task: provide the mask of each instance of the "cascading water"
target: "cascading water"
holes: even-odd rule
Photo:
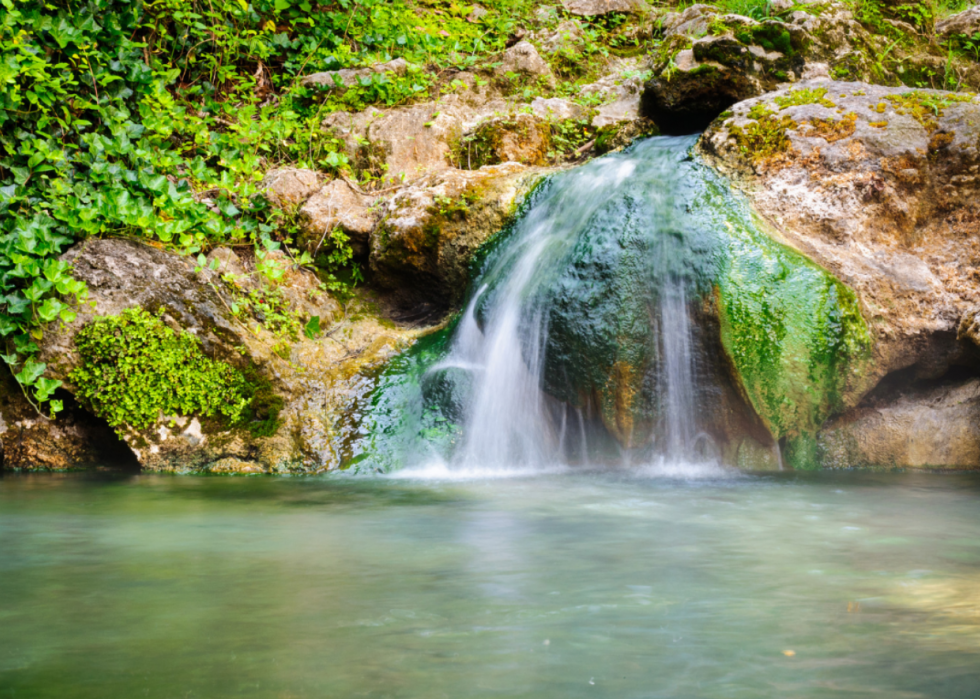
[[[688,139],[656,139],[628,155],[609,157],[565,176],[537,201],[513,232],[510,245],[493,260],[461,319],[447,358],[429,369],[428,376],[451,369],[470,373],[471,399],[462,416],[463,442],[452,460],[466,466],[538,465],[589,457],[589,430],[582,412],[592,406],[559,406],[544,390],[552,304],[570,300],[554,298],[553,285],[572,261],[576,244],[587,241],[596,219],[623,200],[626,182],[635,178],[647,188],[656,209],[641,234],[650,240],[648,265],[649,280],[640,280],[633,292],[649,297],[649,326],[642,333],[655,343],[659,338],[660,370],[665,419],[663,453],[674,460],[689,457],[694,422],[694,387],[685,270],[671,268],[681,260],[660,237],[673,235],[674,169],[670,167],[691,145]],[[587,363],[585,354],[577,359]]]
[[[846,296],[849,291],[806,259],[762,234],[745,201],[732,194],[724,181],[690,155],[696,137],[658,137],[551,177],[534,191],[517,221],[490,244],[466,308],[447,330],[428,336],[390,364],[358,423],[347,432],[345,461],[358,469],[385,470],[437,461],[457,469],[535,468],[581,463],[779,463],[775,438],[790,432],[799,454],[811,443],[795,436],[833,410],[847,379],[837,363],[861,359],[864,328]]]

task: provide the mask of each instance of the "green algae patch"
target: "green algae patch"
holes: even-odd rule
[[[913,91],[897,95],[889,95],[884,98],[893,103],[896,113],[913,116],[930,134],[938,128],[937,119],[943,116],[945,109],[957,103],[972,103],[976,95],[972,93],[958,94],[944,94],[921,91]]]
[[[830,108],[836,107],[835,103],[826,98],[827,88],[803,88],[791,90],[785,95],[777,96],[774,100],[781,110],[794,106],[817,104]]]
[[[355,473],[383,473],[405,467],[407,458],[422,453],[445,459],[449,457],[462,433],[460,426],[465,395],[469,388],[469,376],[458,369],[432,370],[446,354],[449,341],[460,318],[456,317],[446,327],[419,338],[412,346],[389,361],[381,370],[365,379],[368,385],[352,388],[357,395],[349,415],[354,416],[341,426],[341,467]]]
[[[750,121],[744,127],[736,124],[729,126],[729,134],[735,139],[741,153],[755,163],[760,164],[790,149],[790,140],[787,132],[791,129],[795,129],[797,125],[790,116],[777,117],[762,105],[758,105],[749,112]]]
[[[817,466],[812,437],[825,420],[846,408],[846,397],[860,392],[872,362],[872,338],[853,291],[803,255],[775,241],[744,220],[727,223],[727,266],[717,282],[722,342],[748,400],[776,439],[787,438],[787,462],[800,469]]]

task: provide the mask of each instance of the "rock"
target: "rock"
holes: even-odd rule
[[[402,305],[425,303],[443,309],[461,300],[469,279],[469,263],[473,253],[512,217],[521,198],[544,173],[515,163],[505,163],[473,170],[445,170],[397,192],[381,209],[381,221],[371,238],[371,267],[376,282],[386,289],[398,289]]]
[[[353,69],[345,69],[315,73],[304,77],[299,81],[302,85],[308,87],[317,86],[329,88],[337,87],[338,81],[342,86],[350,87],[357,84],[360,79],[369,78],[373,75],[389,72],[401,77],[407,74],[409,66],[408,62],[400,58],[388,62],[376,64],[369,67]]]
[[[936,22],[935,29],[937,36],[943,39],[948,39],[960,36],[972,37],[975,33],[980,33],[980,5],[975,5],[963,11]]]
[[[321,184],[321,177],[316,171],[296,168],[282,168],[268,171],[259,186],[266,198],[274,205],[281,208],[293,207],[299,205],[320,188]]]
[[[105,423],[72,407],[66,420],[40,421],[26,415],[14,400],[0,401],[0,413],[8,429],[4,438],[6,468],[68,467],[95,460],[104,461],[105,446],[125,440],[144,469],[167,471],[205,470],[217,462],[221,471],[312,472],[338,467],[343,449],[342,433],[349,420],[346,411],[369,386],[374,370],[414,335],[385,326],[362,310],[357,321],[342,315],[340,305],[321,290],[314,275],[287,267],[274,290],[284,301],[283,310],[294,314],[302,325],[313,315],[319,316],[322,329],[331,331],[310,339],[301,332],[294,338],[273,331],[253,312],[234,316],[229,309],[252,290],[269,290],[264,280],[230,250],[217,250],[211,255],[222,267],[195,272],[194,260],[124,239],[91,239],[70,249],[63,257],[73,264],[75,277],[85,282],[95,307],[80,306],[76,320],[62,328],[47,328],[41,343],[41,359],[48,364],[47,376],[63,380],[66,394],[75,390],[69,375],[80,361],[73,338],[94,316],[115,315],[136,305],[153,312],[164,308],[163,321],[173,328],[194,334],[207,356],[246,371],[265,386],[257,412],[267,418],[268,430],[253,433],[248,426],[231,427],[193,415],[162,416],[155,425],[141,431],[121,426],[114,437]],[[245,275],[224,280],[221,276],[238,270]],[[232,468],[230,459],[248,464]]]
[[[469,170],[476,170],[483,166],[511,162],[527,165],[544,165],[551,142],[551,131],[548,122],[541,118],[530,114],[519,114],[508,118],[496,118],[481,123],[472,133],[465,136],[462,140],[458,157],[460,164]]]
[[[479,23],[483,17],[485,17],[489,12],[487,9],[479,5],[473,4],[470,13],[466,18],[467,21],[473,23]]]
[[[458,74],[457,79],[465,86],[459,93],[444,96],[437,101],[386,110],[372,108],[356,114],[338,112],[330,115],[323,121],[323,128],[346,142],[348,155],[358,167],[372,171],[387,185],[414,180],[453,166],[450,160],[454,148],[463,134],[475,128],[480,122],[499,114],[513,112],[514,106],[500,97],[487,86],[480,86],[471,74]]]
[[[496,76],[500,79],[506,79],[508,73],[531,79],[546,78],[549,83],[554,81],[550,68],[531,43],[527,41],[521,41],[504,52],[501,63],[494,71]]]
[[[377,221],[377,212],[371,209],[375,202],[374,198],[357,193],[343,179],[334,179],[306,201],[300,211],[304,235],[299,242],[312,253],[322,247],[324,237],[337,227],[341,228],[349,237],[355,257],[362,258],[367,256],[369,245],[369,235]]]
[[[63,470],[92,466],[132,466],[136,461],[129,449],[104,422],[82,410],[72,399],[59,392],[58,397],[65,401],[65,408],[55,420],[40,415],[28,402],[5,364],[0,370],[0,445],[2,449],[0,469]]]
[[[958,328],[957,339],[971,341],[980,348],[980,309],[975,309],[966,313],[961,320]]]
[[[924,84],[928,76],[946,71],[946,55],[932,47],[913,46],[915,41],[891,43],[879,34],[871,33],[855,19],[849,7],[841,2],[822,3],[814,13],[795,11],[787,21],[771,19],[760,22],[746,17],[722,13],[710,5],[696,5],[660,18],[664,39],[653,56],[653,75],[643,94],[642,111],[668,133],[692,133],[704,129],[714,117],[735,103],[775,89],[779,84],[832,75],[841,79],[898,85],[904,82]],[[897,27],[911,37],[917,36],[916,27]],[[967,85],[975,78],[963,72]]]
[[[552,98],[548,99],[540,97],[536,97],[531,103],[531,107],[535,115],[542,119],[553,121],[562,121],[572,119],[581,119],[585,114],[585,109],[576,103],[560,98]]]
[[[596,128],[607,127],[624,122],[634,122],[641,118],[640,112],[641,94],[644,84],[640,76],[640,62],[627,60],[614,64],[612,73],[593,83],[585,85],[580,88],[581,93],[587,95],[598,95],[604,98],[604,103],[600,105],[592,121],[592,125]]]
[[[961,382],[924,389],[905,389],[896,397],[848,413],[821,430],[818,443],[824,465],[830,467],[974,469],[980,467],[980,379],[974,378]]]
[[[782,240],[822,266],[855,291],[874,336],[874,365],[868,376],[868,390],[883,376],[910,367],[922,378],[939,378],[954,364],[963,362],[980,369],[964,341],[955,340],[963,317],[980,306],[980,291],[975,270],[980,268],[980,136],[980,99],[968,94],[883,87],[857,83],[816,81],[785,88],[738,104],[711,126],[699,143],[701,154],[747,195],[756,211],[773,224]]]
[[[693,133],[701,130],[722,111],[737,102],[773,89],[780,82],[798,80],[802,75],[805,62],[800,52],[804,46],[802,31],[775,21],[758,22],[741,16],[713,13],[705,6],[693,6],[674,19],[655,62],[654,76],[647,84],[643,94],[641,111],[667,133]],[[696,38],[691,37],[707,28],[709,20],[712,33]]]
[[[534,35],[535,40],[545,53],[552,54],[562,48],[573,51],[576,43],[584,39],[584,33],[579,20],[562,20],[551,33],[543,31]]]
[[[611,13],[637,13],[649,10],[649,5],[642,0],[561,0],[562,7],[570,14],[589,17],[605,15]]]

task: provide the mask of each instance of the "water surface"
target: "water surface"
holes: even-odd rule
[[[0,478],[0,699],[34,697],[291,697],[670,697],[977,697],[980,684],[980,477],[970,475],[834,473],[735,476],[706,468],[552,473],[505,478],[462,478],[458,472],[396,478],[196,478],[160,476],[8,475]]]

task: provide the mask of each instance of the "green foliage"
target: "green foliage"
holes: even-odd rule
[[[72,303],[85,300],[85,289],[56,258],[75,242],[90,236],[124,236],[149,240],[193,255],[221,244],[255,243],[261,269],[275,278],[277,270],[264,254],[292,239],[257,193],[257,179],[277,162],[335,172],[351,168],[341,142],[320,130],[323,114],[335,109],[398,103],[424,93],[432,81],[428,73],[416,72],[399,79],[381,75],[347,90],[324,95],[297,85],[300,74],[370,64],[397,54],[416,64],[470,66],[503,47],[516,22],[534,6],[530,0],[486,0],[487,13],[477,23],[467,21],[471,5],[439,0],[155,0],[48,0],[0,0],[0,331],[6,360],[31,401],[42,404],[58,385],[43,377],[45,366],[36,360],[42,325],[57,319],[70,321]],[[323,253],[333,255],[330,244],[343,245],[331,238]]]
[[[221,418],[233,424],[240,421],[246,408],[251,404],[253,392],[243,373],[225,363],[211,359],[203,354],[199,340],[187,332],[175,332],[164,324],[159,317],[137,307],[125,311],[119,315],[96,318],[76,335],[75,341],[80,359],[79,366],[69,374],[79,400],[113,427],[129,426],[139,430],[151,426],[159,416],[179,415]]]

